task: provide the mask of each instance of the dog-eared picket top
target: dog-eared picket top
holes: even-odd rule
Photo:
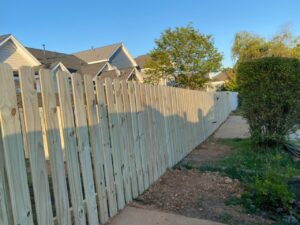
[[[142,193],[168,169],[176,164],[191,151],[213,133],[228,116],[230,112],[229,94],[225,92],[205,92],[162,86],[155,86],[118,80],[100,79],[93,81],[90,75],[71,74],[71,82],[68,74],[59,70],[55,77],[49,70],[40,70],[37,80],[33,68],[22,67],[19,71],[20,90],[16,90],[12,71],[9,65],[0,64],[0,220],[0,225],[72,225],[96,225],[105,223],[128,203]],[[38,92],[36,82],[39,82],[40,89]],[[55,89],[54,82],[58,82]]]

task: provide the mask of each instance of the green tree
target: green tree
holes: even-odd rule
[[[223,71],[227,73],[228,79],[229,80],[225,81],[224,88],[222,88],[226,91],[237,91],[238,88],[237,83],[236,73],[235,73],[234,69],[230,68],[227,68]]]
[[[207,80],[204,75],[211,71],[220,69],[223,56],[218,52],[213,43],[212,36],[202,34],[190,24],[185,27],[178,27],[174,29],[167,29],[161,34],[160,38],[155,41],[156,46],[150,53],[151,59],[146,66],[147,70],[146,75],[145,82],[156,84],[162,79],[174,79],[175,85],[186,88],[197,89],[201,88]]]
[[[240,62],[247,61],[253,59],[265,57],[294,57],[300,59],[300,38],[292,34],[289,29],[285,27],[279,33],[275,35],[269,40],[254,34],[244,31],[236,33],[234,40],[234,43],[232,47],[232,56],[234,60],[236,60],[237,64]]]

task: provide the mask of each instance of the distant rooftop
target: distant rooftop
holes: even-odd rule
[[[6,34],[4,35],[0,35],[0,43],[4,40],[12,34]]]
[[[73,70],[72,72],[78,71],[81,67],[81,66],[86,64],[84,61],[77,57],[76,56],[62,53],[51,51],[26,47],[27,50],[47,68],[51,68],[51,64],[52,65],[59,62],[63,63],[67,68]]]
[[[141,55],[135,58],[135,60],[140,68],[144,68],[147,62],[148,62],[152,59],[151,58],[149,55],[145,54],[146,55]]]
[[[115,51],[122,46],[122,43],[117,43],[115,44],[109,45],[97,48],[95,48],[88,50],[78,52],[72,54],[84,61],[88,63],[91,62],[103,61],[107,60],[112,56]]]

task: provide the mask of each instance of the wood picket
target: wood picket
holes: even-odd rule
[[[88,119],[88,127],[89,129],[91,146],[93,163],[94,167],[95,180],[96,188],[98,195],[98,201],[99,215],[101,223],[106,223],[109,217],[107,203],[107,195],[106,191],[105,178],[110,175],[105,174],[105,168],[107,168],[105,161],[105,155],[103,145],[103,138],[101,134],[101,128],[98,120],[96,99],[94,90],[93,85],[92,77],[87,74],[84,78],[84,84],[86,100],[86,104]]]
[[[120,211],[125,205],[124,188],[124,183],[123,183],[121,167],[122,167],[121,162],[121,158],[122,158],[121,154],[120,135],[120,130],[116,107],[112,81],[111,79],[107,78],[105,81],[106,99],[107,103],[108,115],[109,128],[111,143],[113,163],[115,181],[117,198],[118,208]]]
[[[41,88],[41,92],[43,105],[43,114],[45,123],[46,133],[46,138],[50,161],[51,171],[55,201],[56,217],[58,224],[71,225],[71,215],[68,209],[69,207],[69,201],[68,190],[66,180],[65,168],[62,149],[61,141],[61,137],[59,129],[58,114],[58,109],[56,100],[56,96],[54,90],[54,83],[53,74],[48,70],[41,70],[39,75]]]
[[[144,189],[144,183],[142,167],[141,160],[141,153],[139,143],[138,123],[136,102],[136,98],[134,85],[131,81],[128,85],[129,103],[130,103],[131,115],[132,127],[134,146],[133,144],[135,159],[135,163],[137,172],[138,188],[139,194],[143,193]]]
[[[83,81],[81,75],[77,74],[73,74],[72,79],[73,98],[74,104],[74,109],[76,125],[77,141],[82,177],[87,208],[87,212],[89,224],[97,224],[99,220],[98,218],[96,198],[95,197],[95,186],[93,177],[93,173],[91,157],[91,146],[90,148],[87,120],[87,114],[85,105],[84,101]]]
[[[109,214],[111,217],[117,214],[118,209],[117,204],[116,188],[114,178],[114,174],[112,158],[111,145],[111,141],[108,130],[109,130],[108,116],[108,112],[107,110],[105,93],[103,81],[99,79],[96,82],[96,89],[98,104],[98,110],[99,122],[102,139],[102,146],[104,153],[104,157],[105,165],[104,163],[105,171],[106,184],[107,190],[109,210]]]
[[[86,224],[85,210],[84,206],[83,201],[82,183],[80,173],[80,169],[78,157],[78,147],[76,137],[76,132],[75,128],[73,110],[71,101],[70,86],[68,77],[68,73],[59,70],[56,76],[58,87],[59,98],[61,117],[61,124],[63,132],[64,145],[64,149],[66,157],[68,174],[68,178],[70,189],[70,193],[75,224],[78,225],[82,225]]]
[[[119,126],[119,131],[118,129],[120,140],[120,148],[121,166],[123,181],[124,187],[124,191],[126,203],[130,202],[132,199],[131,187],[131,183],[129,173],[129,159],[127,139],[127,133],[125,121],[126,119],[126,115],[124,111],[123,100],[121,93],[122,92],[121,85],[119,80],[114,80],[114,94],[116,98],[115,100],[116,102],[116,113],[118,121],[117,123]]]
[[[122,92],[124,105],[124,113],[126,114],[126,118],[125,122],[127,133],[128,156],[129,162],[129,167],[130,177],[131,183],[132,197],[135,198],[138,196],[138,186],[137,173],[135,159],[135,155],[134,140],[132,124],[132,115],[131,110],[128,90],[128,86],[127,82],[123,80],[121,83]]]
[[[53,216],[52,209],[50,192],[49,187],[47,167],[45,158],[45,154],[43,142],[43,138],[41,121],[39,109],[38,105],[38,101],[37,92],[35,91],[36,83],[34,72],[33,68],[26,67],[22,67],[19,72],[20,79],[20,83],[22,98],[23,112],[25,123],[25,129],[26,135],[23,135],[27,140],[28,149],[29,153],[31,169],[33,187],[34,191],[35,206],[37,217],[38,224],[53,225]]]
[[[20,122],[15,86],[13,78],[13,72],[9,65],[4,64],[0,64],[0,80],[1,78],[0,87],[0,116],[1,130],[4,153],[4,157],[9,189],[14,224],[27,225],[33,225],[33,216],[32,207],[30,201],[30,197],[29,188],[27,182],[26,164],[25,161]]]

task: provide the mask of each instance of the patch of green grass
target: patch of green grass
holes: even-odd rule
[[[274,148],[272,149],[260,148],[252,145],[250,139],[225,139],[220,141],[223,144],[230,146],[233,151],[230,155],[226,157],[217,163],[219,167],[225,167],[225,173],[233,178],[241,179],[246,182],[251,182],[255,181],[258,177],[265,177],[266,173],[270,170],[282,177],[287,178],[298,175],[300,174],[300,164],[293,161],[289,154],[284,151],[281,147]],[[243,175],[239,174],[243,170]]]
[[[234,198],[230,198],[225,201],[226,205],[242,204],[246,208],[248,212],[255,213],[259,213],[262,211],[266,211],[276,216],[280,215],[288,215],[290,214],[300,218],[299,212],[297,212],[292,208],[292,203],[295,198],[297,193],[292,191],[289,187],[287,183],[291,177],[300,175],[300,163],[293,161],[289,154],[281,147],[269,148],[263,148],[252,145],[250,139],[225,139],[220,141],[220,143],[230,146],[232,150],[232,153],[214,164],[206,164],[197,169],[204,171],[217,171],[224,175],[228,176],[234,179],[239,179],[245,187],[245,191],[240,199]],[[278,213],[277,209],[281,209],[281,213]]]
[[[236,178],[242,181],[245,186],[245,192],[242,198],[242,203],[247,210],[253,213],[256,213],[262,210],[270,212],[277,215],[282,214],[291,214],[299,217],[298,213],[292,208],[292,202],[296,197],[296,193],[292,192],[288,186],[287,181],[292,177],[300,174],[300,164],[293,161],[289,154],[284,151],[281,147],[270,149],[266,148],[262,148],[252,145],[250,139],[233,139],[231,140],[222,140],[221,143],[224,144],[229,145],[233,151],[230,155],[221,160],[218,164],[218,166],[225,167],[226,169],[222,171],[232,178]],[[282,209],[280,213],[278,213],[277,209]]]
[[[242,203],[242,199],[235,196],[230,196],[232,197],[227,198],[224,203],[226,203],[224,204],[228,206],[233,205],[240,205]]]
[[[230,216],[230,214],[226,212],[223,212],[217,216],[219,221],[223,223],[227,223],[227,224],[231,222],[232,218],[233,218],[231,214]]]

